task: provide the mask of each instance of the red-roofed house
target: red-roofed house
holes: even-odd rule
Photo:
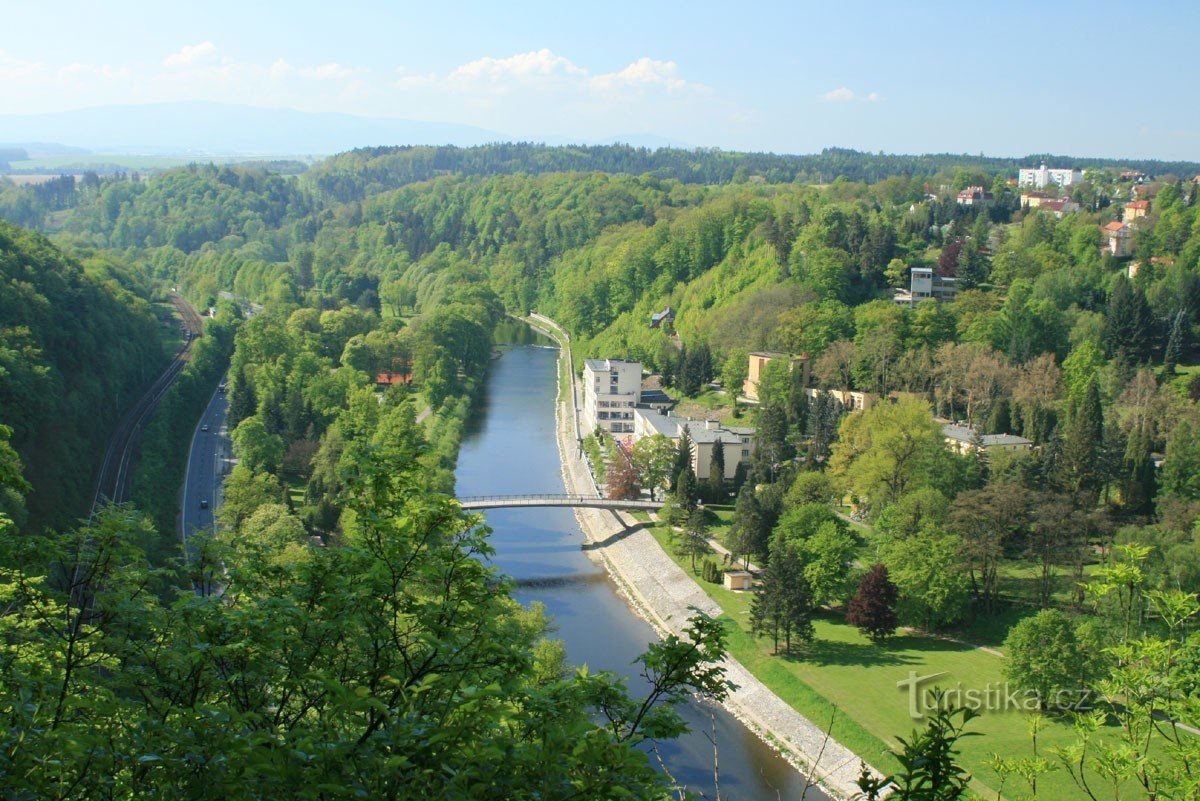
[[[387,387],[398,384],[410,384],[412,380],[412,373],[402,373],[387,371],[376,374],[376,385],[382,387]]]
[[[957,204],[965,206],[986,205],[992,202],[993,198],[992,193],[987,191],[981,186],[970,186],[957,193]]]
[[[1150,207],[1150,201],[1146,200],[1136,200],[1124,204],[1123,220],[1127,223],[1137,218],[1144,217],[1148,214]]]
[[[1114,221],[1105,225],[1103,229],[1108,238],[1108,247],[1113,256],[1119,258],[1127,258],[1130,254],[1130,227],[1122,222]]]

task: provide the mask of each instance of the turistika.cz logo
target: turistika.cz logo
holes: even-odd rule
[[[921,720],[929,713],[941,708],[966,708],[976,712],[1034,712],[1047,710],[1062,711],[1084,711],[1090,708],[1092,691],[1086,688],[1057,690],[1044,700],[1038,690],[1015,688],[1005,682],[989,682],[982,687],[966,687],[962,681],[950,683],[938,680],[951,675],[947,672],[922,675],[910,670],[907,678],[897,682],[897,688],[907,693],[908,713],[913,720]]]

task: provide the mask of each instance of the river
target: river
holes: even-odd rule
[[[656,636],[652,628],[631,611],[602,567],[591,561],[581,549],[583,538],[570,509],[493,509],[485,514],[493,530],[494,564],[517,582],[516,597],[524,604],[540,600],[553,618],[554,635],[563,640],[571,663],[627,674],[629,687],[636,693],[644,686],[638,676],[629,674],[633,661]],[[458,495],[472,495],[563,492],[555,438],[556,348],[528,329],[503,328],[505,341],[520,343],[500,346],[503,355],[492,363],[482,398],[467,423],[456,472]],[[718,706],[691,701],[682,712],[693,732],[673,742],[662,744],[660,751],[672,777],[694,790],[715,799],[711,736],[715,725],[719,754],[721,798],[730,801],[758,799],[798,800],[804,783],[800,774],[736,719]],[[808,792],[806,799],[826,799],[815,789]]]

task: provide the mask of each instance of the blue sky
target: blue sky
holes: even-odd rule
[[[772,3],[642,2],[569,3],[231,2],[176,3],[67,1],[50,4],[0,1],[0,109],[12,113],[36,113],[105,104],[197,99],[472,124],[512,137],[594,139],[647,133],[688,145],[808,153],[829,145],[898,152],[963,152],[1014,155],[1046,151],[1082,155],[1200,159],[1200,110],[1195,41],[1200,29],[1200,4],[1179,2],[877,2]]]

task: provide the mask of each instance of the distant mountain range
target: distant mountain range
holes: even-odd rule
[[[327,155],[360,147],[413,144],[470,146],[513,139],[508,135],[468,125],[326,112],[310,112],[211,102],[189,101],[139,105],[112,105],[32,115],[0,114],[0,148],[25,148],[32,157],[78,154],[82,152],[174,156],[265,155]],[[541,141],[554,143],[603,144],[619,141],[637,146],[656,147],[681,144],[648,133],[587,142],[559,137],[541,137]]]

